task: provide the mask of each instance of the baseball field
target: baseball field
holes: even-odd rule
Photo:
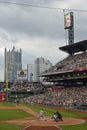
[[[18,105],[14,103],[4,102],[5,103],[0,103],[0,130],[44,130],[61,130],[59,129],[66,130],[87,130],[87,112],[82,111],[78,111],[69,109],[60,109],[56,107],[46,107],[35,105],[24,104],[20,104]],[[63,116],[63,121],[54,122],[51,118],[56,110],[58,110]],[[39,115],[39,112],[42,107],[45,113],[45,117],[43,118],[46,120],[40,120],[38,119]]]

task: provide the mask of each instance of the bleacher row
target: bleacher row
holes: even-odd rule
[[[83,52],[83,53],[72,55],[70,55],[64,59],[59,62],[54,65],[56,66],[54,66],[48,70],[47,70],[43,73],[51,72],[49,73],[56,72],[69,71],[73,71],[74,69],[83,70],[87,70],[87,52]]]

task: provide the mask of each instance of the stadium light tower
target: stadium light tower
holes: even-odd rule
[[[74,43],[74,21],[73,12],[70,12],[64,15],[64,26],[65,30],[68,29],[68,43],[69,45]]]

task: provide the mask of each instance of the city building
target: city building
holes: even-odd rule
[[[31,81],[36,81],[36,73],[35,64],[29,64],[27,65],[28,75],[28,81],[33,82]]]
[[[16,52],[15,47],[12,48],[14,49],[7,51],[6,47],[5,50],[5,82],[6,80],[6,73],[7,71],[6,70],[8,69],[8,82],[15,81],[16,81],[17,75],[17,71],[23,70],[22,69],[22,52],[21,48],[18,52],[18,49]]]
[[[44,80],[40,77],[39,76],[40,74],[46,70],[48,70],[51,66],[52,68],[52,64],[49,60],[45,60],[42,56],[41,58],[37,58],[34,62],[34,64],[29,64],[27,65],[28,75],[28,81],[36,81],[36,82]]]

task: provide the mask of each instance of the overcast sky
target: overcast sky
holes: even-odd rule
[[[49,60],[54,64],[56,63],[67,56],[67,54],[59,50],[59,47],[64,46],[68,44],[68,40],[67,31],[64,30],[64,13],[70,12],[69,10],[67,11],[68,10],[63,11],[62,9],[68,9],[83,10],[87,10],[87,0],[4,0],[0,1],[1,2],[12,2],[16,3],[25,4],[36,6],[52,7],[57,8],[61,8],[61,10],[57,9],[39,8],[38,7],[24,6],[2,3],[0,3],[0,80],[4,80],[4,49],[7,48],[11,50],[15,45],[16,50],[22,49],[22,57],[23,69],[27,69],[27,64],[33,64],[35,59],[38,58],[43,57],[47,60]],[[74,11],[74,28],[75,42],[76,42],[87,39],[87,11]]]

